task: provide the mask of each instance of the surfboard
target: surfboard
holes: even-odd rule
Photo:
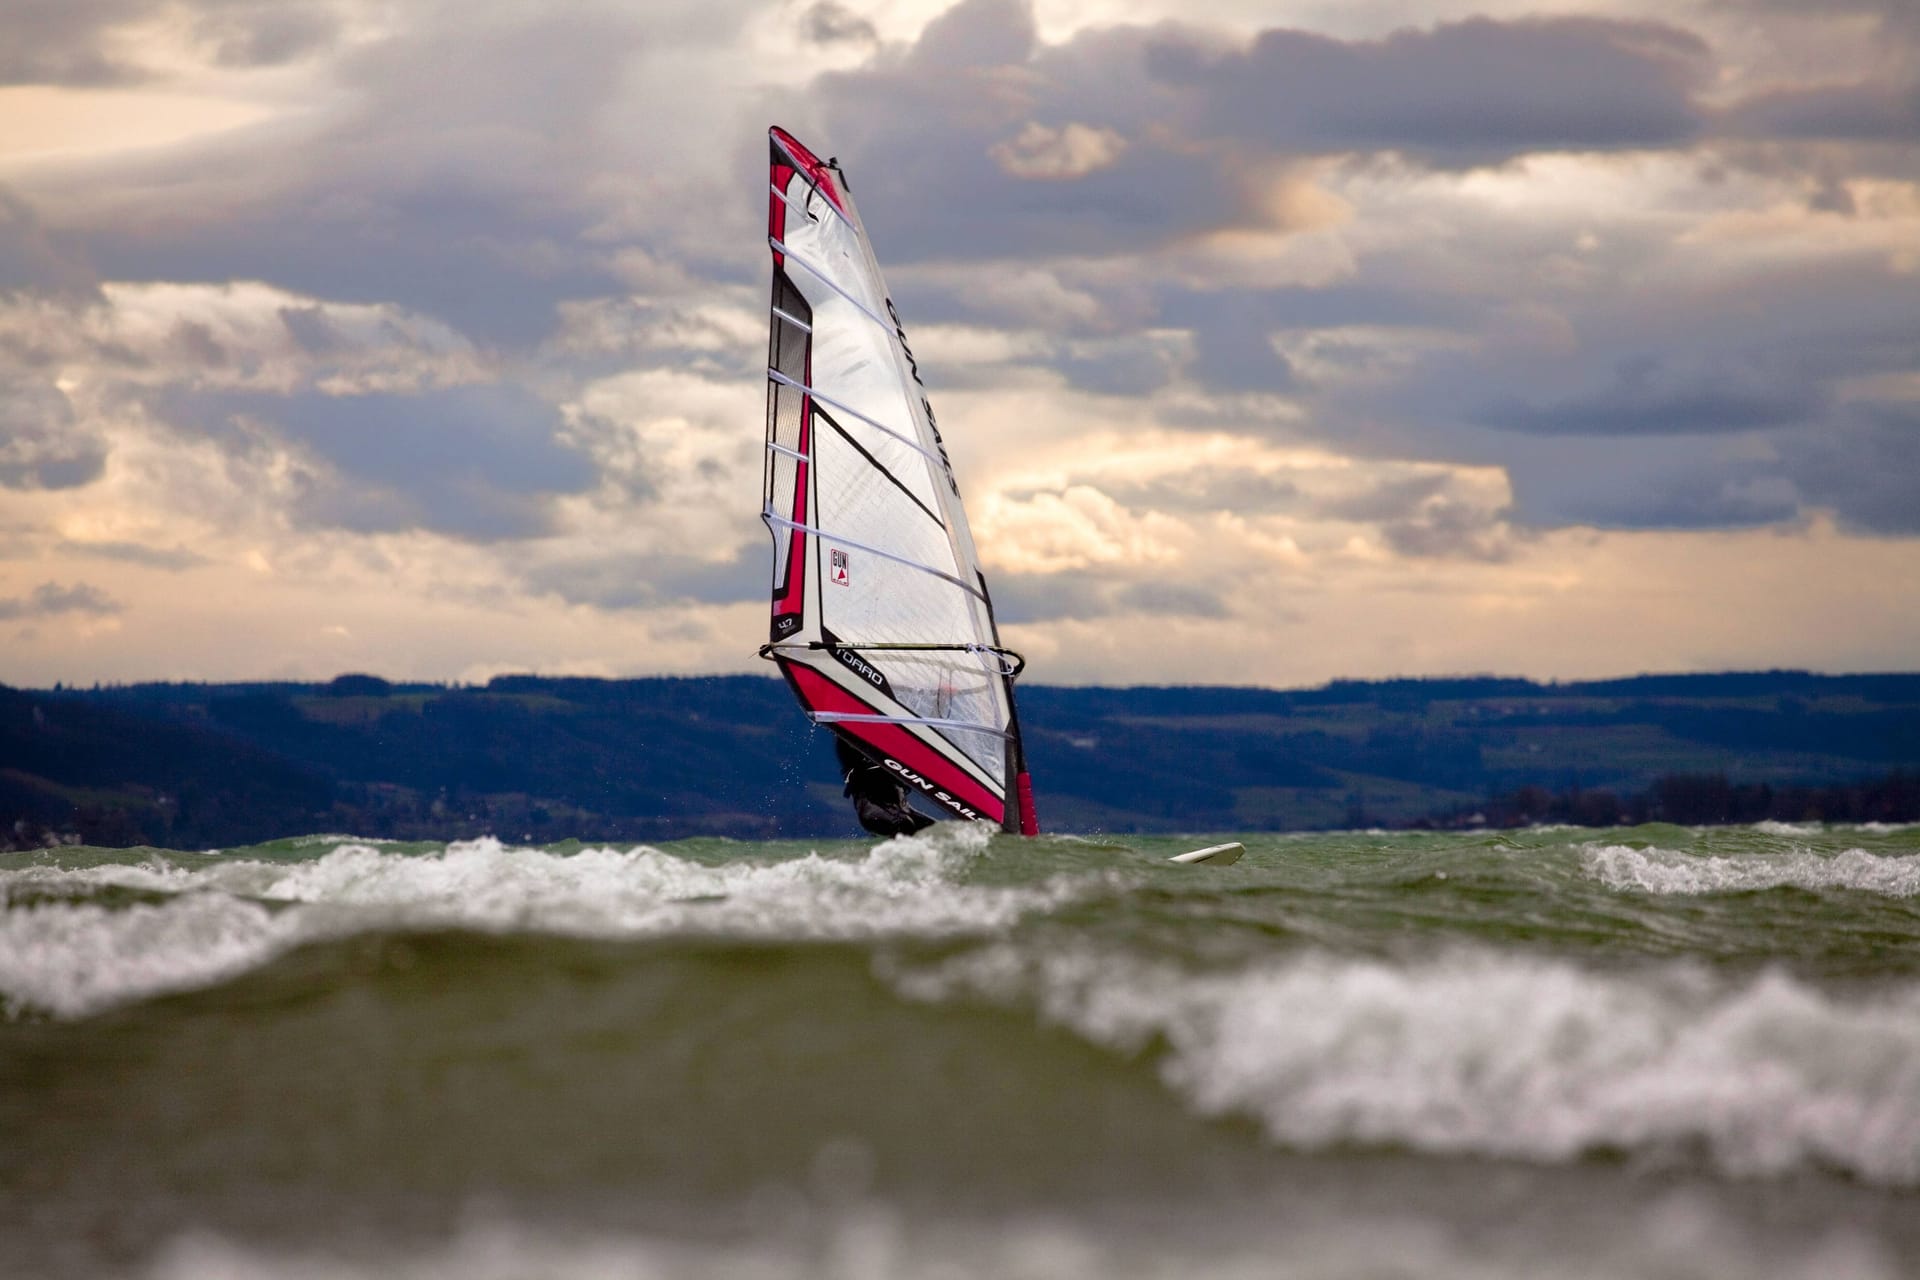
[[[1244,845],[1238,842],[1229,842],[1175,855],[1167,860],[1172,863],[1185,865],[1204,864],[1219,866],[1231,865],[1239,860],[1244,852]]]

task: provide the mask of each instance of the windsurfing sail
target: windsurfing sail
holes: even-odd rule
[[[996,821],[1009,831],[1038,833],[1014,705],[1013,682],[1024,662],[1000,643],[990,599],[952,470],[903,327],[888,295],[843,173],[777,127],[770,130],[769,242],[773,264],[763,516],[774,542],[770,639],[760,653],[776,662],[809,718],[839,734],[953,817]]]

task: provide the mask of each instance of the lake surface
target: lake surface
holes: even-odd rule
[[[217,852],[68,848],[0,857],[0,1271],[29,1277],[530,1277],[1896,1277],[1920,1260],[1920,827],[1761,827],[1014,839],[953,825],[894,843],[689,841],[651,847],[400,844],[318,835]],[[1167,866],[1167,855],[1234,837],[1249,850],[1232,868]]]

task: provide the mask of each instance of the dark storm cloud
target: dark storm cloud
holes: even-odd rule
[[[324,357],[338,350],[342,344],[341,335],[325,315],[324,309],[316,305],[307,307],[281,307],[277,313],[283,326],[303,351],[312,356]]]
[[[1813,422],[1828,408],[1829,396],[1823,386],[1793,374],[1744,364],[1701,365],[1648,356],[1622,362],[1609,384],[1595,390],[1544,403],[1513,399],[1490,407],[1481,416],[1485,424],[1504,430],[1549,435],[1656,436],[1739,432]]]
[[[1218,390],[1283,393],[1296,389],[1297,381],[1291,364],[1273,347],[1269,328],[1261,321],[1260,310],[1243,294],[1225,293],[1194,330],[1195,355],[1186,372],[1205,385]]]
[[[1150,249],[1195,232],[1231,226],[1277,226],[1294,217],[1272,199],[1282,164],[1301,158],[1353,151],[1385,151],[1436,164],[1490,163],[1535,150],[1610,150],[1681,145],[1698,136],[1706,119],[1692,97],[1712,76],[1708,47],[1695,35],[1668,25],[1590,19],[1474,20],[1367,41],[1343,41],[1302,31],[1268,30],[1246,45],[1172,26],[1098,28],[1051,46],[1038,41],[1029,5],[1016,0],[963,0],[928,26],[915,46],[885,51],[861,69],[822,76],[797,109],[815,116],[828,147],[853,160],[857,198],[894,260],[1118,253]],[[1245,362],[1229,351],[1222,367],[1246,377]]]
[[[1478,162],[1534,150],[1598,150],[1675,145],[1696,135],[1703,120],[1691,97],[1711,73],[1707,46],[1696,35],[1663,24],[1580,18],[1545,18],[1506,22],[1477,18],[1425,30],[1403,30],[1376,41],[1342,41],[1304,31],[1268,30],[1247,48],[1220,55],[1197,43],[1169,39],[1155,46],[1147,66],[1156,77],[1194,92],[1204,127],[1216,135],[1249,139],[1291,151],[1387,150]]]
[[[1021,573],[1003,572],[992,575],[992,595],[996,617],[1001,623],[1014,625],[1066,620],[1089,620],[1132,614],[1167,617],[1221,618],[1229,615],[1225,592],[1203,583],[1174,583],[1156,579],[1136,580],[1103,577],[1096,571],[1080,571],[1070,574]]]
[[[1240,467],[1210,465],[1165,474],[1148,481],[1130,483],[1102,478],[1098,486],[1117,502],[1133,510],[1151,510],[1186,516],[1228,511],[1244,514],[1262,514],[1303,509],[1305,501],[1298,486],[1282,473],[1259,472]],[[1018,500],[1023,494],[1009,495]]]
[[[1136,396],[1148,394],[1168,384],[1176,374],[1176,364],[1173,354],[1147,334],[1092,344],[1074,344],[1051,359],[1051,365],[1065,375],[1072,386],[1098,394]]]
[[[67,587],[50,581],[43,584],[25,597],[0,598],[0,621],[76,613],[98,616],[119,613],[123,607],[101,590],[86,583],[77,583]]]
[[[1564,226],[1441,212],[1442,242],[1365,248],[1350,279],[1325,287],[1217,288],[1164,283],[1153,251],[1222,227],[1287,225],[1273,186],[1300,157],[1395,152],[1379,173],[1507,160],[1530,151],[1688,147],[1720,130],[1757,155],[1785,136],[1827,163],[1827,137],[1895,139],[1914,102],[1885,86],[1783,87],[1712,114],[1695,102],[1715,70],[1704,42],[1676,26],[1591,19],[1471,20],[1358,41],[1276,29],[1245,40],[1173,26],[1096,28],[1048,45],[1020,0],[966,0],[936,19],[911,46],[881,46],[851,8],[827,0],[786,10],[799,35],[873,53],[860,69],[823,75],[786,102],[804,139],[844,157],[884,261],[991,284],[994,260],[1066,259],[1059,282],[1099,315],[1054,311],[1048,362],[1079,389],[1145,396],[1182,377],[1205,391],[1287,394],[1307,412],[1249,422],[1244,404],[1188,398],[1161,421],[1326,438],[1347,452],[1501,465],[1519,450],[1628,436],[1664,457],[1688,438],[1775,431],[1830,419],[1833,385],[1872,357],[1879,369],[1912,368],[1912,349],[1887,342],[1889,301],[1862,308],[1859,280],[1833,275],[1703,300],[1653,282],[1632,298],[1601,278],[1552,298],[1583,345],[1547,378],[1534,355],[1444,356],[1353,371],[1381,391],[1312,385],[1325,360],[1288,365],[1269,335],[1338,325],[1427,326],[1475,336],[1566,250]],[[116,157],[108,186],[134,203],[56,236],[0,197],[0,288],[90,288],[93,262],[111,279],[267,282],[324,299],[389,303],[439,317],[482,340],[480,358],[525,351],[575,377],[593,372],[552,336],[556,303],[629,294],[614,254],[639,245],[698,284],[763,273],[751,227],[764,144],[743,138],[732,169],[632,105],[635,88],[695,23],[726,27],[740,4],[718,0],[699,11],[447,8],[398,10],[397,35],[341,49],[334,80],[349,96],[343,113],[263,126],[150,161]],[[587,463],[563,448],[481,442],[490,461],[463,458],[451,419],[476,407],[432,395],[420,401],[439,464],[413,467],[331,415],[356,405],[397,428],[399,397],[340,400],[309,411],[266,397],[246,408],[327,461],[339,477],[305,495],[300,520],[369,529],[425,527],[490,538],[546,529],[550,495],[581,490]],[[204,57],[266,61],[326,42],[330,7],[234,2],[188,8]],[[34,50],[85,75],[86,49],[160,0],[33,1]],[[0,484],[76,484],[99,475],[104,445],[15,424],[0,451]],[[1417,555],[1484,548],[1486,513],[1441,502],[1371,517],[1391,543]],[[1784,501],[1740,479],[1640,504],[1641,519],[1747,522]],[[1301,499],[1261,476],[1122,501],[1166,510],[1268,509]],[[646,324],[600,370],[672,365],[720,382],[734,371]],[[186,376],[247,357],[191,322],[176,327],[161,357]],[[959,286],[919,286],[904,300],[910,321],[986,314]],[[321,308],[287,307],[279,320],[303,352],[325,357],[343,338]],[[1858,445],[1795,463],[1837,510],[1843,470],[1874,456]],[[1527,510],[1546,524],[1587,517],[1536,494]],[[1660,250],[1607,241],[1623,274]],[[194,421],[236,450],[245,447],[203,406]],[[736,217],[745,229],[730,257],[711,228]],[[1851,169],[1836,160],[1824,198],[1839,204]],[[622,587],[586,577],[572,591],[615,599]],[[526,437],[555,430],[550,410],[525,417]],[[1744,334],[1767,322],[1777,362]],[[1148,330],[1183,330],[1191,348],[1170,346]],[[641,140],[610,152],[608,135]]]
[[[84,556],[133,564],[148,568],[177,571],[198,567],[210,563],[208,558],[181,546],[168,548],[123,541],[79,542],[63,538],[54,548],[59,554]]]
[[[1403,519],[1429,501],[1439,496],[1451,480],[1446,473],[1434,473],[1385,482],[1363,493],[1324,504],[1319,508],[1320,514],[1344,520],[1367,521]]]
[[[339,22],[331,4],[295,4],[284,0],[216,0],[198,17],[193,34],[220,65],[245,67],[278,65],[330,46],[339,31]]]
[[[138,78],[140,72],[111,56],[103,46],[108,32],[160,7],[152,0],[12,0],[7,9],[5,39],[0,41],[0,84],[98,85]]]
[[[1920,535],[1920,411],[1910,404],[1870,403],[1843,406],[1814,426],[1756,432],[1731,449],[1715,437],[1683,437],[1636,443],[1630,452],[1606,437],[1526,442],[1547,446],[1518,456],[1509,468],[1520,522],[1532,527],[1586,525],[1609,529],[1696,530],[1802,524],[1817,511],[1831,512],[1840,528],[1852,533],[1894,537]]]
[[[1644,477],[1638,484],[1593,489],[1562,502],[1557,523],[1577,523],[1603,529],[1692,531],[1743,528],[1790,523],[1801,518],[1803,510],[1792,485],[1760,466],[1749,463],[1703,468],[1675,469]]]
[[[1067,619],[1103,618],[1112,612],[1112,606],[1101,584],[1086,573],[1063,574],[999,572],[992,576],[991,589],[996,618],[1003,624],[1025,624]]]
[[[1363,492],[1316,505],[1313,515],[1374,524],[1387,544],[1402,555],[1416,558],[1467,559],[1494,562],[1506,561],[1512,550],[1512,534],[1506,523],[1510,512],[1478,503],[1448,491],[1454,477],[1443,471],[1384,481]]]
[[[1124,132],[1154,115],[1156,104],[1174,110],[1139,69],[1145,35],[1135,28],[1041,49],[1029,5],[1015,0],[964,0],[930,23],[910,49],[888,51],[860,70],[821,76],[794,110],[817,119],[822,145],[848,158],[862,215],[892,261],[1112,253],[1149,248],[1194,227],[1226,224],[1245,200],[1244,181],[1209,156],[1131,136],[1111,159],[1075,155],[1069,139],[1061,137],[1059,164],[1033,168],[1031,154],[1009,152],[1029,123],[1051,121],[1053,130],[1075,122]],[[1018,176],[1008,158],[1031,173],[1048,172],[1052,177]]]
[[[769,558],[765,543],[757,541],[736,549],[734,555],[725,561],[706,561],[683,555],[659,553],[623,553],[571,559],[541,566],[526,573],[523,580],[536,593],[555,595],[570,604],[584,604],[607,610],[649,608],[679,600],[720,605],[767,599],[769,584]]]
[[[0,487],[15,489],[71,489],[93,482],[104,471],[107,446],[94,430],[79,425],[67,396],[47,377],[30,374],[10,377],[0,372]]]
[[[1780,89],[1746,99],[1729,110],[1721,121],[1721,130],[1736,137],[1789,140],[1836,140],[1911,144],[1920,139],[1920,77],[1904,84],[1865,82]]]
[[[1842,527],[1855,532],[1894,536],[1920,536],[1920,407],[1910,403],[1861,406],[1845,424],[1816,436],[1785,440],[1780,445],[1782,470],[1810,505],[1832,510]]]
[[[31,205],[14,193],[0,187],[0,294],[17,290],[73,296],[93,294],[98,280],[74,249],[52,235]]]
[[[39,84],[73,86],[109,85],[147,79],[150,69],[125,56],[131,43],[124,38],[126,29],[163,19],[185,18],[187,40],[201,52],[223,66],[277,65],[330,45],[338,32],[338,17],[332,2],[304,3],[299,0],[198,0],[185,6],[170,0],[8,0],[4,14],[4,35],[0,37],[0,84]]]
[[[1739,14],[1749,22],[1764,23],[1777,16],[1818,20],[1844,16],[1868,17],[1877,20],[1879,43],[1883,52],[1891,44],[1909,43],[1920,47],[1920,10],[1909,0],[1711,0],[1713,7]]]
[[[1512,540],[1505,524],[1505,511],[1493,512],[1471,503],[1445,499],[1428,503],[1409,516],[1381,521],[1378,526],[1381,536],[1400,555],[1418,558],[1479,560],[1490,564],[1507,561],[1513,552]]]
[[[924,71],[939,69],[955,71],[998,67],[1023,62],[1038,44],[1037,29],[1029,0],[962,0],[924,26],[909,59],[910,65]]]
[[[810,40],[822,44],[847,43],[871,44],[877,42],[879,34],[872,23],[834,0],[820,0],[804,12],[801,19],[802,29]]]
[[[445,389],[412,394],[326,395],[190,394],[165,398],[159,406],[166,419],[202,432],[238,451],[260,449],[258,435],[241,424],[251,424],[327,464],[325,472],[309,478],[292,512],[299,524],[370,532],[427,529],[481,541],[534,535],[550,528],[549,498],[586,489],[597,479],[589,461],[559,440],[560,416],[553,406],[517,386],[496,385]]]
[[[1150,581],[1127,586],[1116,595],[1116,604],[1119,611],[1154,616],[1216,618],[1228,617],[1230,613],[1220,593],[1202,586]]]
[[[178,216],[119,220],[94,228],[86,239],[101,270],[114,278],[222,281],[253,278],[329,300],[402,303],[494,342],[526,344],[550,330],[557,302],[625,291],[600,228],[617,211],[625,184],[643,176],[606,169],[594,146],[599,114],[613,100],[643,39],[640,22],[571,12],[505,24],[485,20],[408,32],[342,57],[338,75],[358,96],[349,116],[306,137],[254,133],[123,170],[121,185],[151,190],[154,208],[179,201]],[[201,192],[220,192],[223,211],[211,219],[194,205]],[[309,324],[295,336],[315,337]]]

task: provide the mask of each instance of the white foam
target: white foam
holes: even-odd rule
[[[454,844],[438,855],[406,855],[349,843],[311,861],[289,863],[239,859],[189,869],[160,862],[64,870],[39,867],[0,873],[0,900],[17,884],[76,896],[111,885],[167,893],[170,901],[112,909],[96,903],[45,901],[0,913],[0,1000],[66,1017],[81,1016],[121,1001],[200,986],[231,977],[307,942],[376,929],[455,928],[619,938],[682,934],[813,940],[990,933],[1074,897],[1098,876],[1018,888],[964,885],[959,876],[992,838],[989,829],[943,823],[927,836],[883,842],[858,861],[809,856],[778,862],[736,861],[710,866],[650,848],[584,850],[569,856],[509,847],[492,838]]]
[[[1277,1204],[1257,1221],[1208,1222],[1204,1230],[1137,1229],[1058,1216],[917,1222],[882,1205],[863,1204],[771,1237],[727,1242],[611,1232],[563,1232],[501,1221],[463,1227],[444,1241],[414,1246],[299,1252],[241,1244],[206,1231],[176,1237],[134,1275],[143,1280],[599,1280],[1115,1280],[1201,1274],[1221,1280],[1358,1280],[1418,1276],[1425,1280],[1599,1280],[1621,1276],[1737,1277],[1741,1280],[1893,1280],[1904,1273],[1891,1244],[1845,1222],[1803,1237],[1765,1231],[1699,1197],[1676,1192],[1636,1218],[1635,1229],[1546,1233],[1524,1221],[1504,1230],[1475,1232],[1418,1209],[1311,1217]]]
[[[926,970],[890,974],[904,994],[926,999],[980,998],[1037,1004],[1044,1018],[1124,1053],[1155,1052],[1165,1081],[1203,1113],[1251,1115],[1278,1143],[1309,1150],[1348,1144],[1557,1161],[1602,1149],[1654,1154],[1703,1150],[1723,1171],[1768,1175],[1806,1166],[1835,1168],[1886,1185],[1920,1185],[1920,986],[1877,999],[1840,1000],[1776,972],[1733,986],[1681,965],[1631,973],[1600,973],[1537,957],[1474,951],[1409,965],[1313,955],[1207,976],[1088,950],[1037,956],[1001,942]]]
[[[1659,848],[1636,849],[1627,845],[1582,845],[1582,863],[1587,872],[1611,888],[1663,894],[1699,894],[1740,892],[1787,887],[1811,890],[1847,889],[1906,898],[1920,893],[1920,855],[1882,856],[1855,847],[1833,854],[1819,854],[1803,848],[1782,852],[1755,852],[1732,856],[1707,856]]]
[[[275,916],[261,904],[205,893],[187,895],[163,905],[138,905],[114,912],[94,904],[47,903],[9,910],[0,919],[0,1002],[9,1010],[23,1007],[76,1017],[118,1002],[217,982],[236,976],[300,943],[308,934],[304,921],[289,915]]]
[[[1798,824],[1768,819],[1754,823],[1751,829],[1759,833],[1791,837],[1817,835],[1822,832],[1822,825],[1816,822]]]

